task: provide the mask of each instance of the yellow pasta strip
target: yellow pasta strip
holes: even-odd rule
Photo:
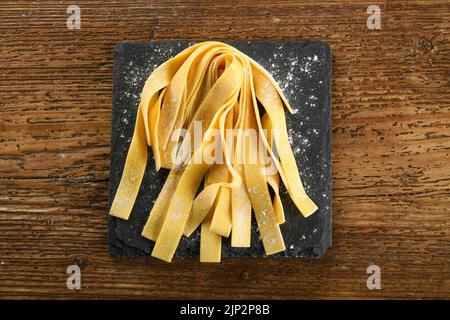
[[[282,203],[279,192],[279,188],[280,180],[279,176],[277,172],[272,172],[273,168],[273,161],[269,161],[269,168],[266,167],[265,174],[266,172],[266,182],[270,185],[274,192],[273,206],[275,214],[277,218],[277,223],[281,224],[285,222],[285,218],[284,211]],[[266,130],[266,136],[269,143],[270,148],[273,148],[273,139],[272,131],[273,129],[270,120],[267,113],[261,119],[263,129]],[[271,158],[268,159],[272,160]]]
[[[221,187],[221,182],[226,180],[227,172],[227,167],[221,164],[214,164],[208,172],[208,174],[205,183],[205,187],[203,191],[197,196],[193,203],[190,216],[183,233],[186,236],[190,236],[194,230],[198,227],[207,216],[211,209],[216,209]]]
[[[240,186],[231,190],[232,196],[231,202],[232,208],[232,222],[231,245],[233,247],[250,247],[251,237],[251,214],[252,210],[251,203],[245,184],[243,182]],[[238,172],[243,176],[243,168],[240,164],[238,167]]]
[[[239,162],[245,157],[243,155],[244,151],[243,136],[240,130],[244,129],[246,124],[245,120],[248,108],[251,103],[250,81],[250,77],[244,77],[242,84],[240,99],[240,108],[235,108],[235,119],[237,120],[235,126],[238,132],[235,142],[234,159],[236,169],[242,178],[243,182],[237,187],[232,189],[232,224],[231,247],[250,247],[251,243],[251,218],[252,208],[250,199],[245,182],[245,178],[243,165]],[[244,65],[248,71],[250,67],[248,59],[244,59]]]
[[[220,191],[214,213],[212,219],[210,229],[211,227],[211,231],[225,237],[229,237],[232,227],[232,223],[231,192],[230,188],[223,186]],[[225,118],[221,118],[222,121],[219,125],[221,133],[221,138],[224,142],[226,138],[224,133],[226,129],[231,129],[233,125],[233,112],[228,112]],[[231,159],[227,159],[223,176],[220,177],[220,180],[228,182],[229,176],[228,170],[234,174],[235,176],[239,176],[237,172],[234,169],[231,164]],[[225,156],[229,155],[226,148],[227,148],[226,144],[222,144],[225,149]],[[238,180],[241,181],[240,177]]]
[[[275,215],[265,179],[261,174],[263,167],[255,164],[245,165],[245,174],[250,197],[256,219],[265,251],[267,255],[277,253],[285,250],[284,240],[283,240],[279,226]]]
[[[156,241],[160,231],[166,215],[169,204],[179,180],[181,176],[181,171],[171,170],[161,191],[157,199],[154,204],[147,221],[142,232],[142,236],[146,238],[151,240]]]
[[[214,204],[215,203],[220,186],[218,183],[213,186],[205,186],[205,188],[195,199],[193,203],[190,215],[183,232],[185,236],[189,237],[202,222],[207,216]]]
[[[110,215],[127,220],[130,214],[137,196],[144,173],[147,161],[148,154],[144,128],[142,120],[141,112],[138,111],[135,129],[131,143],[120,182],[110,209]]]
[[[229,188],[222,187],[220,191],[219,196],[213,216],[211,223],[211,231],[216,233],[227,238],[230,234],[232,225],[231,216],[231,193]]]
[[[276,173],[272,175],[266,175],[266,180],[269,185],[270,185],[274,192],[273,207],[277,220],[278,225],[279,224],[283,224],[285,222],[285,218],[284,211],[282,203],[279,192],[279,177]]]
[[[277,129],[278,134],[274,134],[274,138],[281,162],[281,168],[276,159],[273,160],[277,166],[281,176],[293,201],[304,216],[307,217],[316,211],[317,207],[311,199],[307,195],[302,185],[294,156],[288,140],[285,118],[280,97],[275,87],[263,73],[257,68],[252,68],[254,82],[255,92],[258,99],[264,107],[270,119],[272,127]],[[256,117],[259,125],[259,117]],[[270,153],[272,148],[268,148]]]
[[[265,171],[264,166],[260,163],[261,159],[257,158],[257,163],[251,164],[249,157],[249,149],[258,147],[251,144],[251,141],[247,140],[245,142],[246,162],[244,165],[245,177],[246,183],[254,212],[261,236],[266,255],[268,255],[283,251],[285,250],[285,246],[275,214],[265,178]],[[246,123],[247,123],[246,128],[256,128],[256,124],[253,116],[255,111],[250,109],[247,116]]]
[[[201,226],[200,251],[200,262],[221,262],[221,257],[222,237],[216,233],[210,230],[211,224],[211,216],[210,216],[204,220]]]
[[[210,207],[207,215],[200,220],[201,226],[200,251],[200,262],[220,262],[221,257],[221,253],[222,237],[216,233],[215,233],[210,230],[212,217],[217,201],[217,197],[213,203]],[[215,165],[208,171],[205,181],[205,190],[208,189],[208,186],[219,181],[222,174],[221,171],[223,171],[223,166]],[[193,212],[191,211],[191,217]]]

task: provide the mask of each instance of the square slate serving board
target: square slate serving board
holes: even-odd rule
[[[227,42],[254,59],[270,72],[282,89],[296,113],[286,115],[289,138],[301,175],[302,181],[308,194],[318,206],[318,211],[308,218],[303,218],[292,202],[284,187],[281,187],[281,195],[287,221],[280,226],[287,250],[269,257],[321,257],[331,244],[332,226],[331,132],[331,108],[330,103],[331,81],[331,59],[330,46],[325,42]],[[113,94],[110,180],[110,206],[119,183],[133,131],[140,94],[146,79],[156,67],[196,42],[152,42],[148,43],[120,42],[115,51]],[[112,255],[132,257],[149,256],[154,244],[140,235],[147,218],[168,174],[168,170],[162,169],[156,173],[153,160],[150,156],[137,199],[128,222],[108,215],[108,237],[109,249]],[[252,217],[252,236],[250,248],[231,248],[229,239],[223,238],[222,257],[266,257],[254,217]],[[175,254],[175,258],[199,257],[200,232],[198,228],[189,239],[183,236]]]

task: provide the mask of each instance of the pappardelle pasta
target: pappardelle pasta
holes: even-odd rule
[[[279,225],[285,222],[283,207],[279,193],[281,181],[297,208],[306,217],[314,213],[317,207],[304,190],[297,165],[288,139],[284,108],[292,112],[290,105],[277,84],[266,70],[251,58],[229,45],[220,42],[208,41],[191,46],[156,68],[146,81],[142,92],[133,135],[121,179],[110,210],[110,215],[128,220],[138,193],[147,163],[150,146],[157,169],[164,168],[171,170],[152,209],[141,235],[156,242],[151,256],[170,262],[183,235],[189,237],[199,226],[201,231],[200,250],[200,262],[220,262],[221,256],[222,237],[231,237],[231,247],[250,247],[251,214],[254,213],[266,254],[270,255],[285,250],[285,246]]]

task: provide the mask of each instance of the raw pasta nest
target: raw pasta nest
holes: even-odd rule
[[[171,170],[152,209],[141,235],[156,242],[151,256],[170,262],[183,235],[189,236],[201,225],[200,262],[220,262],[222,237],[231,237],[231,246],[236,247],[250,247],[251,215],[253,209],[266,255],[286,250],[279,225],[285,222],[284,212],[279,193],[280,179],[299,211],[306,217],[315,212],[317,207],[304,190],[296,162],[289,143],[285,119],[284,106],[292,113],[290,105],[277,84],[266,70],[249,57],[231,46],[220,42],[208,41],[191,46],[155,69],[146,81],[142,92],[133,136],[120,182],[110,210],[110,215],[128,220],[137,196],[148,159],[148,146],[152,149],[156,170],[163,168]]]

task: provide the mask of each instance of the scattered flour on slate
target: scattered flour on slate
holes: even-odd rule
[[[299,133],[289,127],[289,121],[298,121],[301,127],[310,120],[309,114],[321,109],[317,104],[319,93],[314,91],[323,86],[323,81],[317,78],[317,85],[308,90],[302,89],[302,83],[306,80],[310,81],[316,79],[317,68],[323,63],[323,57],[316,55],[299,56],[289,50],[283,52],[283,45],[281,45],[271,58],[264,61],[258,61],[272,76],[290,103],[294,114],[285,113],[288,121],[288,139],[295,156],[301,160],[298,164],[305,190],[309,194],[319,181],[325,182],[326,176],[315,176],[310,167],[301,165],[309,162],[308,157],[320,158],[321,154],[315,155],[309,154],[310,146],[320,141],[322,133],[318,127]],[[173,57],[181,50],[168,45],[156,48],[145,55],[146,66],[136,65],[131,60],[125,67],[124,75],[125,85],[125,90],[121,95],[119,99],[131,100],[133,104],[138,105],[141,98],[136,93],[141,91],[146,80],[158,65],[155,61],[165,61]],[[121,121],[127,124],[135,120],[134,116],[123,107]],[[199,233],[189,239],[193,241],[198,241]],[[319,231],[316,227],[308,237]],[[120,132],[119,137],[124,140],[126,136]],[[300,240],[305,240],[307,235],[300,235]],[[289,249],[293,250],[294,246],[290,244]],[[323,197],[328,197],[324,192]],[[329,205],[325,208],[329,211]],[[282,189],[283,194],[287,191]],[[195,43],[191,42],[189,46]],[[131,141],[130,137],[127,142]]]

